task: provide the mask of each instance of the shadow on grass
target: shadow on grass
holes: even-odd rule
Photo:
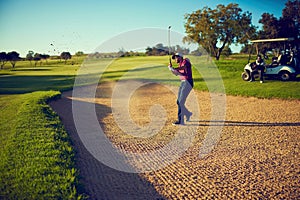
[[[298,76],[293,80],[292,81],[300,82],[300,76]]]
[[[44,75],[39,75],[37,76],[10,76],[0,77],[0,94],[19,94],[37,91],[56,90],[62,91],[65,90],[70,89],[73,87],[74,79],[75,76],[69,75],[48,75],[50,76]]]
[[[20,68],[18,69],[13,69],[9,71],[13,71],[20,72],[23,71],[52,71],[52,69],[44,68]]]
[[[54,90],[64,91],[72,89],[76,75],[52,75],[42,74],[40,75],[4,75],[0,76],[0,94],[20,94],[37,91]],[[152,80],[151,76],[147,74],[150,74],[154,72],[150,70],[158,70],[163,66],[152,66],[154,67],[140,68],[134,69],[130,72],[136,72],[139,74],[134,74],[134,76],[128,76],[128,78],[137,79],[135,80],[141,79],[153,81],[158,82],[172,82],[172,80],[167,77],[164,79],[159,79],[154,76]],[[100,82],[102,79],[115,80],[119,80],[124,74],[131,70],[116,70],[114,71],[105,71],[102,75]],[[77,77],[85,82],[85,85],[92,84],[100,78],[100,72],[95,73],[90,73],[86,75],[77,75]],[[15,71],[19,71],[30,70],[34,71],[39,70],[43,71],[43,70],[47,71],[49,69],[19,69]],[[147,77],[151,77],[148,79]]]
[[[276,82],[284,82],[282,83],[287,82],[300,82],[300,76],[299,75],[296,77],[290,78],[292,79],[287,81],[283,81],[278,77],[266,77],[268,76],[264,77],[264,80],[270,81],[273,82],[271,81]],[[256,80],[259,80],[259,78],[256,78]]]
[[[152,185],[140,176],[139,174],[122,172],[111,168],[103,164],[93,157],[93,156],[84,146],[78,134],[74,123],[72,111],[72,100],[62,96],[62,99],[50,102],[50,105],[53,109],[60,117],[67,131],[70,135],[72,139],[72,142],[76,152],[75,158],[77,167],[79,170],[80,181],[82,185],[82,189],[89,197],[89,199],[164,199],[164,197],[159,194]],[[101,125],[106,126],[102,124],[102,119],[112,113],[111,108],[101,104],[93,104],[95,107],[98,119]],[[91,103],[83,101],[77,101],[78,105],[91,104]]]

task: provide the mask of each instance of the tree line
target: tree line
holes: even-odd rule
[[[104,53],[96,52],[92,53],[87,56],[90,58],[94,58],[98,59],[103,58],[115,58],[122,57],[141,56],[164,56],[169,54],[169,50],[171,55],[172,53],[176,52],[180,52],[183,54],[189,54],[190,52],[191,51],[187,48],[182,47],[179,45],[169,47],[165,46],[161,43],[159,43],[152,47],[148,46],[145,50],[145,52],[127,51],[126,50],[122,48],[117,52]]]
[[[7,52],[9,53],[4,52],[0,52],[0,59],[1,65],[1,69],[3,69],[4,65],[8,62],[10,62],[13,68],[14,68],[17,62],[18,61],[22,58],[19,57],[19,53],[15,52],[17,51],[13,51],[11,52]]]
[[[181,52],[183,54],[189,54],[190,52],[191,51],[187,48],[182,47],[179,45],[169,47],[165,46],[164,46],[161,42],[153,47],[147,47],[146,50],[145,54],[149,56],[164,56],[170,54],[168,53],[172,54],[174,52]]]
[[[8,62],[11,64],[12,68],[15,68],[17,62],[21,60],[25,60],[21,58],[19,53],[15,51],[14,51],[6,53],[7,52],[0,52],[0,69],[3,69],[6,63]],[[39,61],[41,63],[42,60],[48,61],[46,60],[50,58],[50,55],[45,54],[35,53],[33,51],[29,51],[27,55],[26,56],[25,61],[26,60],[30,61],[31,66],[32,65],[32,61],[34,62],[34,66],[36,66]],[[64,61],[66,65],[67,60],[71,59],[72,57],[73,56],[69,53],[71,52],[62,52],[59,57],[59,58],[64,60]],[[80,51],[75,54],[78,56],[83,55],[83,52]]]

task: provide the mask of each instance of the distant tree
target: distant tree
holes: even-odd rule
[[[33,59],[35,62],[35,68],[37,64],[42,58],[41,57],[41,54],[37,53],[35,53]]]
[[[178,52],[179,52],[184,55],[185,55],[189,54],[190,50],[187,48],[181,47],[180,45],[176,45],[175,50],[173,51]]]
[[[150,47],[147,47],[146,50],[146,52],[145,52],[147,56],[151,56],[152,54],[152,50],[154,50]]]
[[[232,55],[232,51],[228,45],[226,46],[225,46],[222,52],[223,55],[227,57],[230,57],[228,56]]]
[[[240,51],[240,53],[244,53],[249,54],[249,53],[254,54],[256,54],[256,49],[252,47],[254,46],[250,44],[246,44],[244,45],[243,45]]]
[[[51,55],[44,54],[40,54],[40,58],[47,61],[45,62],[48,64],[47,60],[50,56]]]
[[[6,52],[1,52],[0,55],[1,69],[3,69],[3,68],[7,61],[8,61]]]
[[[26,59],[30,61],[30,64],[31,66],[32,64],[31,60],[32,61],[34,56],[34,52],[32,51],[28,51],[28,54],[26,55]]]
[[[155,47],[159,55],[167,55],[168,53],[168,47],[163,46],[163,45],[164,44],[160,43],[155,46]]]
[[[153,47],[148,47],[144,50],[146,50],[145,54],[148,56],[163,56],[168,55],[169,51],[169,47],[163,46],[163,44],[161,43],[159,43]],[[179,52],[185,55],[189,54],[189,50],[190,51],[188,48],[184,48],[178,45],[170,47],[170,52],[171,54],[175,52]]]
[[[93,56],[93,57],[97,58],[97,59],[101,57],[101,54],[99,52],[95,52]]]
[[[20,60],[19,53],[15,52],[17,51],[11,51],[13,52],[8,52],[7,55],[7,59],[11,64],[13,68],[14,68],[17,62],[18,61]]]
[[[79,51],[74,54],[79,57],[80,56],[84,55],[85,54],[81,51]]]
[[[209,8],[205,7],[190,14],[186,14],[185,17],[186,20],[185,27],[187,35],[184,39],[185,42],[195,42],[202,46],[204,49],[215,56],[218,61],[222,51],[226,45],[230,45],[234,43],[238,43],[243,44],[247,43],[252,36],[255,32],[255,28],[251,22],[252,17],[251,13],[247,12],[242,12],[242,8],[239,8],[238,4],[231,3],[226,6],[220,4],[214,9]]]
[[[126,51],[123,47],[119,49],[118,54],[117,52],[118,57],[124,57],[124,55]]]
[[[204,55],[203,54],[203,51],[202,53],[201,48],[200,50],[199,48],[191,52],[191,55],[200,56]]]
[[[72,58],[71,54],[68,52],[62,52],[60,56],[62,60],[63,58],[65,61],[65,65],[67,61],[67,60]]]

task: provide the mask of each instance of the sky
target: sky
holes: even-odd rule
[[[4,52],[17,51],[21,57],[25,57],[29,50],[38,53],[56,55],[63,51],[67,51],[73,54],[79,51],[86,53],[94,52],[100,45],[117,36],[135,30],[151,28],[165,30],[166,35],[169,25],[173,31],[185,35],[184,24],[185,22],[184,15],[189,14],[206,6],[214,9],[219,4],[227,5],[230,3],[237,3],[244,12],[249,11],[252,15],[252,24],[259,26],[258,20],[264,12],[270,13],[279,18],[287,0],[210,0],[153,0],[149,1],[139,0],[87,0],[83,1],[59,0],[0,0],[0,52]],[[146,40],[152,37],[152,33],[141,35],[137,35],[138,39],[142,40]],[[163,40],[165,41],[164,46],[168,43],[164,34]],[[232,47],[233,51],[238,50],[238,47]]]

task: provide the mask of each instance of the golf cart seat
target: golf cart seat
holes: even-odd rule
[[[289,62],[290,66],[291,66],[297,70],[298,71],[300,71],[300,67],[299,62],[297,58],[294,54],[295,53],[291,53],[290,64]]]
[[[273,68],[278,66],[279,65],[278,58],[279,57],[273,57],[272,59],[272,63],[268,65],[265,66],[268,68]]]
[[[286,54],[282,55],[281,54],[278,58],[278,61],[277,62],[281,65],[286,65],[288,62],[288,55]]]

